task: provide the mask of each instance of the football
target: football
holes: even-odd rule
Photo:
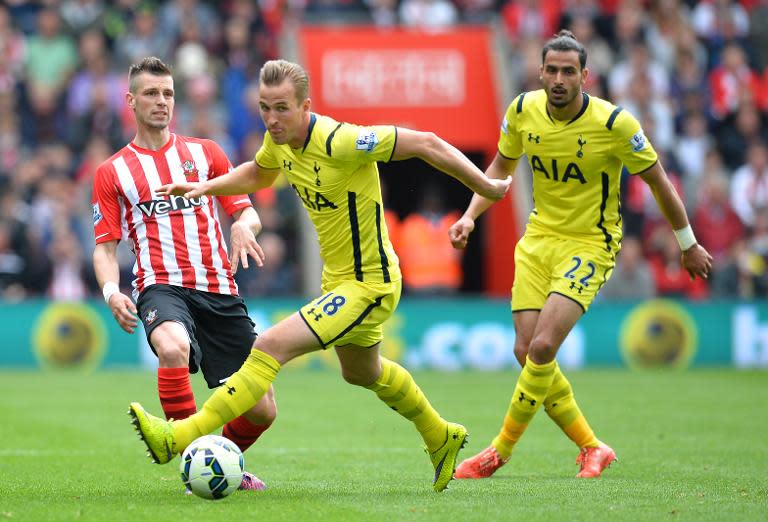
[[[244,458],[238,447],[229,439],[215,435],[206,435],[195,440],[185,449],[181,457],[180,469],[182,481],[195,495],[207,499],[214,500],[226,497],[238,488],[242,481],[244,466]]]

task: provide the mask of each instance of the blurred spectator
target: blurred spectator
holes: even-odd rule
[[[595,92],[594,85],[599,82],[606,82],[609,73],[614,61],[614,57],[613,52],[607,43],[601,36],[596,33],[593,19],[585,15],[579,15],[573,17],[570,24],[570,29],[576,37],[588,50],[588,59],[587,66],[590,71],[585,90],[591,93]]]
[[[382,28],[393,27],[397,25],[397,0],[364,0],[370,10],[373,24],[378,27]]]
[[[81,62],[81,67],[69,84],[67,104],[67,111],[70,116],[79,117],[90,111],[92,108],[95,85],[100,84],[102,89],[106,89],[106,102],[110,109],[117,113],[121,111],[125,105],[124,96],[129,87],[123,78],[124,74],[120,75],[110,69],[110,59],[107,53],[107,47],[103,33],[97,30],[88,30],[81,35],[79,41],[79,54]]]
[[[158,22],[164,33],[171,41],[183,40],[183,34],[190,26],[195,26],[195,30],[199,35],[199,40],[208,51],[217,51],[220,47],[222,28],[218,13],[207,3],[196,0],[171,0],[163,3],[159,11]],[[144,53],[152,56],[155,53]]]
[[[26,278],[27,262],[18,251],[14,249],[11,243],[11,233],[8,226],[5,222],[0,221],[0,296],[5,299],[18,299],[24,297],[26,293],[25,287],[27,282]]]
[[[455,6],[448,0],[402,0],[399,9],[399,16],[402,24],[407,27],[415,28],[425,30],[438,30],[448,28],[454,26],[458,21],[458,12]]]
[[[749,28],[750,27],[749,41],[755,57],[755,65],[760,71],[768,67],[768,0],[759,0],[758,5],[754,6],[750,12]]]
[[[745,238],[745,229],[729,202],[729,190],[728,179],[720,173],[712,172],[704,176],[701,184],[699,202],[692,216],[692,223],[699,243],[710,252],[714,259],[710,282],[713,296],[722,297],[736,297],[738,289],[735,276],[737,261],[737,252]]]
[[[77,54],[73,40],[61,31],[60,17],[55,10],[46,8],[40,11],[38,18],[38,32],[29,37],[26,52],[25,70],[26,78],[26,101],[32,113],[31,117],[23,119],[25,143],[62,139],[65,124],[62,120],[63,113],[60,109],[60,100],[77,62]]]
[[[638,4],[637,0],[621,1],[614,18],[613,33],[613,39],[614,49],[621,54],[624,59],[631,55],[631,50],[635,42],[641,41],[645,36],[644,32],[646,25],[646,13]]]
[[[647,46],[644,41],[638,40],[632,44],[624,59],[615,65],[609,76],[609,93],[614,103],[623,104],[630,96],[630,92],[633,82],[639,80],[649,82],[648,89],[654,98],[666,99],[669,93],[669,77],[663,66],[651,59]]]
[[[294,294],[298,289],[296,273],[297,269],[293,256],[289,257],[285,241],[277,234],[267,231],[261,233],[257,238],[265,254],[264,266],[238,270],[235,276],[236,281],[242,292],[256,296],[282,296]]]
[[[740,290],[743,297],[750,298],[768,298],[768,207],[762,207],[756,211],[751,233],[747,241],[746,248],[742,254],[741,265],[742,286]]]
[[[16,88],[24,67],[25,57],[25,39],[22,33],[18,31],[13,22],[6,7],[0,4],[0,93],[4,93],[13,92]]]
[[[77,301],[87,298],[88,290],[85,283],[85,270],[92,270],[85,262],[82,248],[79,247],[78,240],[66,226],[58,227],[49,248],[49,258],[56,261],[52,263],[50,282],[48,287],[47,296],[53,300],[62,301]]]
[[[749,146],[747,156],[747,163],[735,171],[731,183],[731,203],[736,213],[744,224],[751,227],[755,224],[755,215],[758,210],[768,207],[768,149],[763,142],[754,142]]]
[[[610,279],[600,291],[600,297],[604,299],[646,299],[655,296],[655,281],[649,265],[643,255],[641,241],[636,236],[627,236],[622,239],[621,250],[617,257],[616,266]]]
[[[122,123],[119,115],[109,102],[111,90],[109,84],[99,81],[90,86],[90,107],[86,112],[73,119],[70,124],[67,141],[74,152],[78,155],[82,153],[92,136],[100,136],[107,140],[110,146],[114,150],[121,148],[127,140],[123,131]]]
[[[150,4],[141,4],[134,15],[132,23],[127,32],[118,39],[115,44],[115,57],[118,61],[120,68],[126,70],[132,63],[137,63],[146,56],[156,56],[166,62],[171,55],[173,36],[163,28],[158,27],[156,16]]]
[[[693,193],[690,189],[701,181],[708,152],[712,144],[712,139],[708,132],[706,116],[702,113],[697,112],[684,115],[682,126],[682,133],[676,141],[674,153],[682,172],[684,185],[688,194]],[[670,136],[674,140],[674,135]]]
[[[653,91],[653,81],[640,69],[630,79],[622,104],[626,109],[640,120],[644,131],[648,136],[656,149],[667,151],[671,150],[674,144],[675,137],[674,132],[674,117],[666,98]],[[652,122],[650,126],[647,124],[648,120]]]
[[[229,133],[238,149],[242,149],[246,137],[252,132],[256,131],[262,134],[266,131],[266,129],[261,118],[259,107],[259,90],[258,81],[250,84],[234,98],[226,100],[229,120]]]
[[[462,282],[463,275],[461,265],[462,251],[453,248],[447,239],[450,226],[461,216],[458,212],[446,212],[441,194],[436,186],[427,186],[422,192],[421,201],[417,211],[405,217],[400,225],[397,238],[399,250],[396,251],[400,260],[404,286],[411,294],[428,295],[436,295],[449,294],[457,291]]]
[[[461,17],[463,22],[471,24],[486,24],[492,21],[494,16],[495,0],[457,0],[457,4],[461,11]],[[389,1],[393,4],[392,0]]]
[[[0,178],[12,175],[20,160],[22,151],[21,146],[21,136],[19,123],[19,119],[15,111],[16,98],[13,92],[0,92]]]
[[[111,44],[122,38],[128,32],[133,20],[134,13],[138,11],[140,6],[146,0],[113,0],[108,3],[102,18],[103,20],[102,28]]]
[[[726,165],[732,169],[738,168],[746,162],[746,155],[750,142],[766,142],[768,138],[768,128],[763,121],[760,112],[752,104],[745,104],[739,107],[735,114],[718,123],[716,132],[718,145]]]
[[[721,119],[735,112],[743,104],[751,105],[757,101],[757,95],[759,91],[759,79],[756,73],[749,68],[744,50],[741,46],[735,43],[730,43],[723,48],[721,63],[711,71],[709,78],[712,112],[716,118]]]
[[[743,38],[747,36],[749,29],[749,18],[747,12],[736,0],[701,0],[696,5],[691,14],[691,24],[699,36],[713,46],[720,42],[729,40],[729,38]]]
[[[534,39],[543,41],[557,32],[561,13],[560,1],[544,2],[540,3],[536,0],[508,0],[501,9],[501,15],[507,37],[513,45],[522,40]]]
[[[100,0],[64,0],[59,7],[60,14],[69,31],[76,34],[89,29],[95,28],[101,25],[102,17],[105,11],[104,3]]]

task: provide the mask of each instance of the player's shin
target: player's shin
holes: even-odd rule
[[[198,437],[212,432],[219,427],[241,415],[256,404],[267,391],[280,369],[280,365],[273,357],[257,349],[252,349],[250,354],[240,369],[228,379],[226,383],[217,389],[205,403],[199,412],[187,419],[174,423],[173,427],[174,431],[175,451],[180,452],[190,443]]]
[[[501,430],[498,436],[493,440],[492,444],[502,458],[506,459],[511,455],[513,447],[522,435],[530,421],[543,402],[553,381],[555,369],[555,361],[539,365],[527,358],[518,380]]]
[[[571,385],[558,366],[556,365],[552,384],[544,401],[544,408],[548,415],[579,448],[590,447],[598,447],[599,441],[576,403]]]
[[[396,363],[381,357],[382,372],[378,380],[367,388],[375,392],[378,398],[399,414],[412,422],[421,435],[429,451],[434,451],[445,443],[447,423],[431,405],[408,371]]]
[[[243,414],[225,424],[222,431],[222,435],[235,443],[243,453],[271,426],[271,422],[263,424],[252,424]]]
[[[158,388],[158,394],[162,408],[167,419],[185,419],[196,412],[196,407],[194,394],[191,386],[188,367],[170,368],[160,367],[157,372]]]

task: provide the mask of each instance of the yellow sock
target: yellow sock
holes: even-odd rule
[[[382,372],[378,380],[367,388],[375,392],[379,399],[402,416],[412,421],[424,440],[427,447],[430,452],[434,451],[444,444],[447,434],[447,423],[431,405],[418,386],[409,372],[398,364],[382,357],[381,360]]]
[[[493,447],[497,450],[502,458],[509,458],[515,444],[519,439],[545,398],[553,380],[556,362],[552,361],[548,363],[537,365],[528,358],[518,379],[501,431],[492,442]]]
[[[544,401],[544,408],[549,416],[565,433],[579,448],[587,447],[595,447],[599,445],[599,441],[576,403],[571,385],[556,364],[553,382]]]
[[[173,422],[175,446],[175,450],[180,453],[194,440],[203,435],[210,433],[239,416],[255,405],[267,391],[280,369],[280,365],[272,356],[254,348],[240,369],[227,380],[225,384],[218,388],[197,413],[184,420]]]

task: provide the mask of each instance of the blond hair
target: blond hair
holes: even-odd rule
[[[268,86],[277,86],[282,84],[286,79],[290,80],[294,87],[297,100],[299,104],[309,97],[309,78],[305,69],[299,64],[280,59],[267,61],[260,70],[260,84]]]

